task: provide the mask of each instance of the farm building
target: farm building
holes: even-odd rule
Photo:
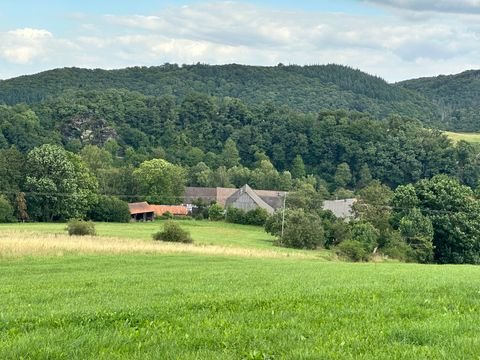
[[[146,202],[138,202],[136,203],[130,203],[128,204],[131,216],[131,221],[152,221],[157,216],[161,216],[168,212],[175,216],[184,216],[188,215],[191,211],[188,206],[184,205],[151,205]]]
[[[150,221],[154,220],[155,214],[153,207],[146,202],[139,202],[135,203],[129,203],[128,205],[131,217],[131,221]]]
[[[335,200],[325,200],[322,207],[324,210],[328,210],[332,212],[336,217],[348,220],[354,218],[353,206],[357,199],[351,198],[353,199]]]
[[[262,208],[266,210],[270,214],[274,213],[275,209],[267,203],[252,189],[248,185],[244,185],[243,187],[239,189],[228,198],[225,203],[225,207],[232,207],[247,211],[253,210],[257,208]]]
[[[215,202],[224,207],[233,206],[247,211],[259,207],[266,209],[269,213],[273,213],[274,211],[283,207],[284,198],[287,193],[281,191],[255,190],[245,184],[241,189],[231,188],[220,188],[222,187],[212,188],[187,187],[185,191],[184,202],[188,204],[192,204],[199,200],[207,204]]]
[[[187,216],[190,212],[189,208],[187,206],[183,205],[151,205],[152,209],[154,210],[155,216],[161,216],[168,212],[173,215],[176,216]]]
[[[185,191],[184,200],[185,204],[192,204],[199,200],[206,204],[215,202],[225,208],[232,206],[246,211],[261,207],[271,214],[277,210],[283,208],[285,196],[289,196],[287,192],[266,190],[255,190],[246,184],[241,189],[231,188],[220,188],[222,187],[212,188],[187,187]],[[336,217],[348,220],[354,218],[353,205],[357,199],[346,199],[344,200],[324,200],[322,207],[325,210],[330,210]]]

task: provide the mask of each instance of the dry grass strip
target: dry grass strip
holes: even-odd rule
[[[108,237],[74,236],[17,231],[0,232],[0,257],[47,256],[61,256],[65,254],[129,254],[133,253],[160,254],[182,253],[224,256],[232,256],[262,258],[314,258],[316,257],[296,252],[285,252],[263,249],[254,249],[235,247],[226,247],[210,245],[182,244]]]

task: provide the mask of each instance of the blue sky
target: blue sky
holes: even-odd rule
[[[169,0],[163,1],[145,0],[129,1],[95,0],[71,1],[51,0],[41,3],[31,0],[2,0],[0,4],[0,79],[61,67],[116,68],[139,65],[158,65],[166,62],[187,63],[203,62],[217,64],[236,62],[257,65],[274,65],[278,62],[304,64],[338,63],[348,65],[382,77],[391,82],[415,77],[454,73],[473,68],[480,68],[480,0],[343,0],[329,1],[299,0],[295,1],[279,0],[235,1],[213,0]]]

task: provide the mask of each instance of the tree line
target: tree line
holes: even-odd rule
[[[369,113],[376,118],[381,119],[395,113],[419,119],[426,124],[433,124],[440,119],[438,106],[418,92],[388,83],[382,79],[348,67],[335,64],[304,66],[278,64],[272,67],[248,66],[235,64],[214,66],[204,64],[188,65],[165,64],[157,67],[135,67],[117,70],[86,69],[72,68],[57,69],[33,75],[20,77],[0,82],[0,103],[11,105],[22,103],[30,104],[61,96],[68,91],[122,89],[139,92],[148,96],[170,95],[183,100],[193,91],[221,98],[228,97],[237,98],[249,105],[271,102],[276,106],[285,105],[296,111],[307,112],[342,109]]]

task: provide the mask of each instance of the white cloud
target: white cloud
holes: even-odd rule
[[[419,12],[434,12],[460,14],[480,14],[480,0],[365,0],[368,2],[378,5],[404,10]]]
[[[113,41],[129,47],[129,51],[122,51],[122,58],[134,60],[139,53],[145,55],[144,60],[194,63],[198,61],[210,63],[241,62],[272,65],[277,62],[306,64],[337,62],[360,68],[391,80],[396,80],[409,77],[409,73],[431,75],[430,69],[444,69],[440,72],[449,72],[453,64],[478,64],[478,43],[480,31],[476,26],[462,26],[454,21],[413,23],[394,17],[376,17],[283,11],[267,9],[238,3],[227,2],[218,4],[202,4],[173,9],[154,16],[109,16],[107,20],[112,26],[120,26],[128,30],[130,34]]]
[[[24,29],[15,29],[17,30],[8,31],[8,34],[20,39],[30,40],[34,40],[50,38],[53,37],[52,33],[46,30],[42,29],[22,28]]]
[[[214,64],[239,63],[262,65],[274,65],[280,62],[302,64],[337,63],[349,65],[393,81],[414,77],[456,72],[474,67],[480,67],[480,51],[478,44],[480,37],[480,25],[475,21],[466,21],[463,15],[441,15],[418,22],[411,22],[395,15],[373,16],[360,16],[270,9],[236,2],[198,3],[194,5],[170,8],[156,14],[123,16],[108,15],[101,18],[81,18],[77,37],[58,39],[45,29],[19,29],[0,34],[0,57],[11,63],[50,66],[73,66],[113,68],[140,65],[158,65],[166,62],[191,63],[201,62]],[[410,5],[413,1],[389,0],[381,3]],[[461,1],[464,5],[477,6],[478,1]],[[434,2],[420,1],[425,4]]]
[[[15,63],[24,64],[30,63],[34,59],[43,55],[45,51],[45,46],[53,37],[52,33],[46,30],[42,29],[23,28],[9,31],[5,33],[0,33],[0,56],[8,61]]]

